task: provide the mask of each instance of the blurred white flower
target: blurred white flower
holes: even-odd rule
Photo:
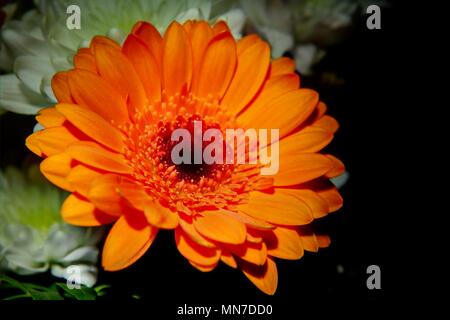
[[[309,43],[310,44],[304,44],[296,46],[294,53],[294,57],[296,64],[296,69],[301,71],[301,74],[308,75],[312,74],[312,67],[322,59],[326,52],[313,44]]]
[[[251,24],[251,27],[255,29],[259,33],[271,44],[272,54],[273,57],[279,57],[286,51],[292,49],[294,42],[294,38],[292,32],[292,14],[290,11],[289,4],[284,1],[278,0],[263,0],[259,1],[245,0],[241,0],[240,4]]]
[[[366,0],[260,0],[240,0],[241,5],[250,22],[249,28],[254,29],[270,42],[272,49],[272,54],[275,59],[288,51],[292,53],[296,61],[297,69],[303,74],[307,75],[312,73],[312,68],[325,54],[326,47],[339,41],[351,25],[353,17],[358,9],[365,5]],[[381,2],[378,0],[374,0],[375,4]]]
[[[347,183],[350,177],[350,175],[348,171],[345,171],[344,173],[336,177],[331,179],[331,181],[336,187],[340,189],[341,188]]]
[[[137,21],[142,20],[151,22],[162,33],[173,20],[181,22],[191,19],[201,19],[213,21],[224,20],[228,22],[235,37],[239,37],[245,21],[242,9],[232,9],[231,5],[232,1],[186,0],[117,0],[113,1],[97,0],[35,0],[37,8],[26,13],[20,21],[9,21],[3,26],[0,36],[0,68],[10,73],[0,76],[0,108],[22,114],[34,114],[40,109],[56,102],[51,86],[51,78],[57,71],[70,69],[72,65],[72,59],[78,48],[88,46],[93,36],[98,35],[106,35],[121,43]],[[69,16],[66,12],[68,5],[78,5],[81,11],[81,29],[69,30],[66,26],[66,21]]]
[[[97,270],[96,266],[99,253],[97,245],[103,235],[103,228],[86,228],[76,227],[63,223],[59,212],[64,196],[63,192],[46,182],[40,174],[38,167],[31,167],[26,174],[10,166],[4,172],[0,172],[0,271],[11,271],[21,275],[29,275],[49,271],[57,277],[69,278],[70,274],[66,271],[73,266],[78,267],[78,279],[80,283],[89,286],[93,286],[97,278]]]

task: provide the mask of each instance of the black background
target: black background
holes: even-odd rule
[[[212,272],[203,273],[195,269],[178,253],[172,232],[161,231],[146,255],[128,269],[114,273],[102,273],[98,283],[112,285],[100,305],[111,306],[110,300],[127,301],[149,315],[155,312],[166,318],[176,317],[177,306],[190,305],[206,305],[220,308],[220,304],[272,304],[274,315],[288,314],[295,318],[301,318],[302,310],[312,310],[318,312],[337,301],[344,308],[364,303],[375,306],[391,298],[395,281],[393,261],[391,256],[393,243],[400,240],[393,239],[391,222],[399,212],[395,202],[396,188],[393,172],[397,162],[399,132],[393,114],[403,107],[400,103],[395,89],[401,80],[400,66],[402,59],[398,49],[402,45],[403,35],[398,18],[402,8],[392,6],[382,9],[382,30],[367,30],[365,16],[356,20],[353,32],[346,40],[331,48],[325,58],[316,69],[318,76],[302,78],[302,86],[316,89],[329,108],[329,113],[339,121],[341,127],[328,151],[343,160],[350,175],[349,182],[340,190],[344,200],[344,208],[317,222],[318,226],[331,235],[332,246],[317,253],[306,253],[302,259],[297,261],[277,260],[279,279],[278,289],[274,296],[266,296],[251,284],[240,271],[221,264]],[[0,164],[2,168],[10,164],[21,165],[35,160],[24,147],[24,138],[29,135],[34,124],[33,118],[9,113],[0,117]],[[368,290],[366,286],[366,268],[373,264],[381,267],[381,290]],[[321,75],[332,70],[344,82],[339,85],[330,85]],[[338,273],[338,265],[343,267],[344,273]]]

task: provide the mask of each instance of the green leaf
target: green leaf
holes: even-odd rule
[[[20,294],[18,295],[17,295],[5,298],[2,300],[13,300],[26,298],[30,298],[30,296],[26,294]]]
[[[77,300],[96,300],[97,296],[97,292],[93,289],[85,286],[80,286],[80,288],[76,288],[70,289],[66,284],[62,283],[56,283],[56,285],[64,291],[66,297],[71,298]]]
[[[102,285],[98,286],[94,289],[82,285],[78,288],[71,289],[64,283],[60,282],[54,283],[48,287],[43,286],[31,283],[23,283],[5,275],[0,275],[0,287],[3,289],[16,289],[21,291],[21,293],[12,293],[13,295],[2,299],[9,300],[22,299],[45,300],[95,300],[99,297],[105,295],[105,290],[111,286],[108,285]]]
[[[4,281],[7,285],[7,287],[12,288],[16,288],[21,290],[25,292],[26,291],[23,285],[19,282],[14,279],[7,276],[3,274],[4,275],[0,275],[0,285],[6,287],[3,283]]]
[[[24,298],[30,298],[34,300],[63,300],[63,297],[59,293],[55,287],[51,287],[47,288],[42,286],[30,283],[23,283],[5,275],[0,275],[0,282],[3,287],[11,289],[17,289],[23,292],[22,294],[18,294],[5,298],[5,300],[12,300]],[[7,284],[8,285],[4,285],[3,282]]]
[[[108,285],[104,284],[105,285],[100,285],[94,288],[94,289],[99,297],[104,296],[106,293],[106,289],[110,288],[111,286],[112,285]]]
[[[53,290],[49,288],[45,291],[30,290],[30,293],[33,300],[64,300],[64,299],[57,290]]]

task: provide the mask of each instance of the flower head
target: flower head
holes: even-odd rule
[[[78,267],[80,272],[78,275],[80,283],[91,286],[96,282],[97,270],[96,265],[98,254],[98,249],[96,245],[100,239],[102,231],[89,228],[81,228],[68,225],[62,221],[59,212],[64,196],[62,191],[47,183],[41,176],[37,167],[31,167],[26,175],[14,168],[10,167],[4,172],[0,172],[0,271],[11,271],[23,275],[28,275],[44,272],[50,269],[53,275],[60,277],[70,277],[69,268]]]
[[[192,265],[202,271],[211,271],[221,261],[234,268],[239,267],[256,286],[268,294],[274,294],[277,284],[277,272],[274,258],[299,259],[305,250],[315,251],[329,244],[328,237],[315,234],[309,225],[314,220],[340,208],[342,201],[338,192],[328,179],[342,173],[343,165],[335,157],[317,153],[331,141],[337,128],[336,121],[325,114],[326,108],[315,91],[299,87],[300,81],[294,70],[295,64],[291,59],[281,58],[271,62],[269,45],[253,34],[236,42],[225,22],[220,22],[211,27],[206,21],[189,21],[184,24],[173,22],[163,36],[150,23],[138,22],[122,46],[105,37],[95,37],[89,48],[79,50],[75,57],[73,70],[58,73],[51,82],[59,103],[54,107],[42,110],[36,118],[45,129],[35,133],[27,139],[27,146],[38,155],[45,158],[41,164],[41,171],[53,183],[72,193],[63,204],[61,211],[65,221],[76,225],[91,226],[114,223],[103,248],[102,264],[106,270],[119,270],[131,265],[147,251],[160,229],[174,229],[177,248]],[[197,121],[205,128],[215,128],[223,132],[230,128],[255,128],[278,129],[280,141],[274,141],[279,147],[279,172],[271,176],[261,175],[263,166],[259,160],[256,164],[177,164],[170,155],[173,150],[172,133],[177,129],[191,130]],[[259,139],[258,146],[263,147],[269,144]]]
[[[207,0],[117,0],[113,1],[95,0],[35,0],[37,9],[31,10],[24,15],[20,20],[13,20],[6,23],[0,33],[0,69],[10,72],[0,76],[0,109],[23,114],[36,114],[38,110],[56,101],[51,85],[51,79],[56,72],[73,68],[73,57],[79,47],[87,47],[94,35],[106,35],[119,43],[123,42],[128,32],[136,21],[143,20],[152,21],[155,27],[162,33],[172,20],[183,22],[189,19],[224,20],[232,24],[234,35],[238,36],[243,26],[244,16],[240,9],[229,9],[229,4],[222,8]],[[80,29],[67,29],[68,7],[74,5],[78,6],[80,10]]]

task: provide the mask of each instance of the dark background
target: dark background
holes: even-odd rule
[[[375,306],[392,298],[392,289],[395,285],[394,268],[391,254],[396,242],[401,243],[401,239],[395,239],[392,230],[391,221],[398,213],[395,197],[397,190],[395,175],[398,131],[393,114],[402,107],[396,94],[396,88],[401,78],[400,64],[402,60],[398,49],[404,39],[399,21],[400,8],[392,6],[382,9],[382,30],[367,30],[365,16],[356,19],[353,31],[344,41],[330,48],[326,57],[317,67],[315,77],[302,77],[302,86],[316,89],[329,108],[329,113],[339,121],[340,128],[328,151],[344,161],[351,178],[341,190],[345,206],[340,210],[317,222],[317,227],[331,235],[332,246],[317,253],[306,253],[302,259],[297,261],[277,260],[279,279],[278,289],[274,296],[267,296],[254,287],[241,272],[221,264],[212,272],[203,273],[195,269],[178,253],[172,232],[162,231],[144,257],[127,269],[116,273],[101,273],[98,283],[112,285],[102,302],[111,305],[109,300],[127,301],[150,313],[159,312],[169,318],[176,315],[176,306],[191,305],[209,305],[218,307],[222,304],[273,304],[274,315],[289,314],[300,318],[302,308],[320,311],[316,304],[326,307],[337,301],[343,308],[363,303]],[[31,133],[35,120],[31,117],[8,113],[0,117],[0,168],[10,164],[21,165],[35,160],[25,148],[24,139]],[[373,264],[381,267],[381,290],[368,290],[366,286],[366,268]],[[343,272],[338,273],[338,265],[342,266]]]

